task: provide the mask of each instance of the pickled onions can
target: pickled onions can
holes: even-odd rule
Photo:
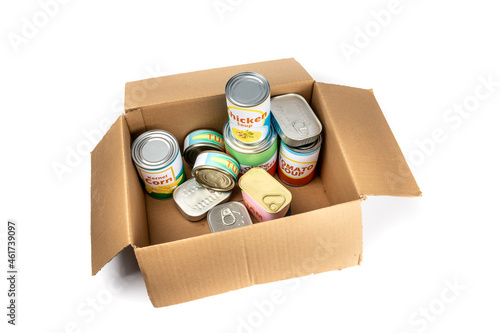
[[[225,149],[224,141],[222,135],[214,131],[206,129],[201,129],[190,132],[185,138],[184,143],[183,153],[185,161],[191,166],[193,166],[197,156],[200,153],[207,150],[218,150],[224,153]]]
[[[142,134],[134,140],[131,149],[132,158],[136,166],[141,182],[150,196],[157,199],[166,199],[171,198],[174,190],[178,186],[185,180],[183,165],[179,145],[175,137],[171,133],[161,130],[151,130]]]
[[[279,167],[278,172],[279,176],[284,183],[294,186],[303,186],[310,182],[314,176],[322,142],[322,135],[319,135],[316,141],[306,145],[298,147],[287,146],[283,141],[281,141],[279,157]]]
[[[266,170],[270,175],[274,175],[277,168],[278,146],[277,134],[271,125],[267,138],[257,143],[247,144],[241,142],[235,138],[228,122],[225,125],[223,130],[224,140],[226,144],[226,152],[235,158],[240,163],[240,176],[244,174],[253,167],[260,167]]]
[[[228,116],[230,124],[230,129],[234,137],[238,140],[244,143],[257,143],[266,139],[271,129],[271,118],[270,85],[266,78],[260,74],[253,72],[242,72],[231,77],[227,83],[225,89]]]
[[[291,206],[292,194],[278,181],[261,168],[253,168],[240,178],[238,183],[242,192],[243,202],[253,216],[260,222],[271,220],[291,215]]]

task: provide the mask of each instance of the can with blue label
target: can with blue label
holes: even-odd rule
[[[221,191],[229,191],[235,186],[238,175],[240,171],[240,165],[233,157],[225,153],[213,150],[214,151],[205,151],[199,154],[197,157],[192,170],[192,175],[200,185],[212,190]]]
[[[201,129],[190,132],[185,138],[184,143],[183,153],[185,161],[191,166],[193,166],[197,156],[200,153],[207,150],[218,150],[224,153],[225,149],[225,145],[224,140],[222,135],[214,131],[206,129]]]

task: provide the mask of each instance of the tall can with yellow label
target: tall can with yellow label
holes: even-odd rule
[[[233,76],[227,83],[225,89],[227,104],[228,116],[231,130],[236,139],[245,143],[257,143],[265,139],[270,131],[271,119],[270,85],[266,78],[260,74],[253,72],[243,72]]]
[[[136,166],[141,182],[150,196],[157,199],[166,199],[171,198],[176,187],[182,183],[185,179],[183,165],[179,145],[176,139],[171,133],[161,130],[150,130],[140,135],[132,144],[131,151],[132,158]]]

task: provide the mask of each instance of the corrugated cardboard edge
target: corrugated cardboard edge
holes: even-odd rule
[[[135,246],[135,251],[146,285],[150,299],[155,307],[177,304],[254,285],[329,271],[357,265],[361,262],[362,248],[361,199],[350,202],[308,212],[308,218],[304,219],[304,214],[293,215],[289,217],[223,232],[217,233],[141,248]]]
[[[95,275],[102,267],[127,246],[131,244],[145,245],[149,243],[147,231],[146,215],[143,197],[143,191],[130,160],[130,137],[124,117],[120,116],[96,147],[91,154],[91,238],[92,260],[92,274]]]
[[[329,110],[329,116],[335,137],[344,156],[351,176],[360,197],[367,195],[383,195],[413,197],[422,195],[398,144],[376,100],[372,91],[363,89],[331,84],[315,82],[314,87],[314,94],[318,96],[318,102],[322,108]]]
[[[293,58],[283,59],[225,67],[179,74],[153,78],[137,81],[127,82],[125,88],[125,110],[127,113],[138,109],[147,109],[147,107],[195,99],[224,95],[225,85],[229,78],[238,73],[244,71],[253,71],[263,74],[268,80],[271,86],[271,94],[282,93],[282,88],[289,84],[305,81],[312,82],[314,81],[307,71]],[[309,95],[305,97],[309,100]]]

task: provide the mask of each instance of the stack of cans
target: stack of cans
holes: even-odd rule
[[[132,144],[131,155],[146,191],[152,198],[165,199],[173,197],[175,205],[184,218],[190,221],[200,221],[206,217],[212,233],[252,224],[250,213],[260,222],[291,215],[291,192],[273,177],[276,171],[284,184],[301,187],[313,179],[322,143],[322,125],[305,99],[297,94],[287,94],[270,98],[270,84],[263,75],[253,72],[242,72],[231,77],[225,86],[228,119],[223,128],[222,134],[209,129],[199,129],[186,134],[182,154],[177,139],[170,133],[163,130],[151,130],[140,135]],[[228,201],[237,182],[242,192],[243,203]],[[186,181],[182,158],[192,167],[191,178]]]

